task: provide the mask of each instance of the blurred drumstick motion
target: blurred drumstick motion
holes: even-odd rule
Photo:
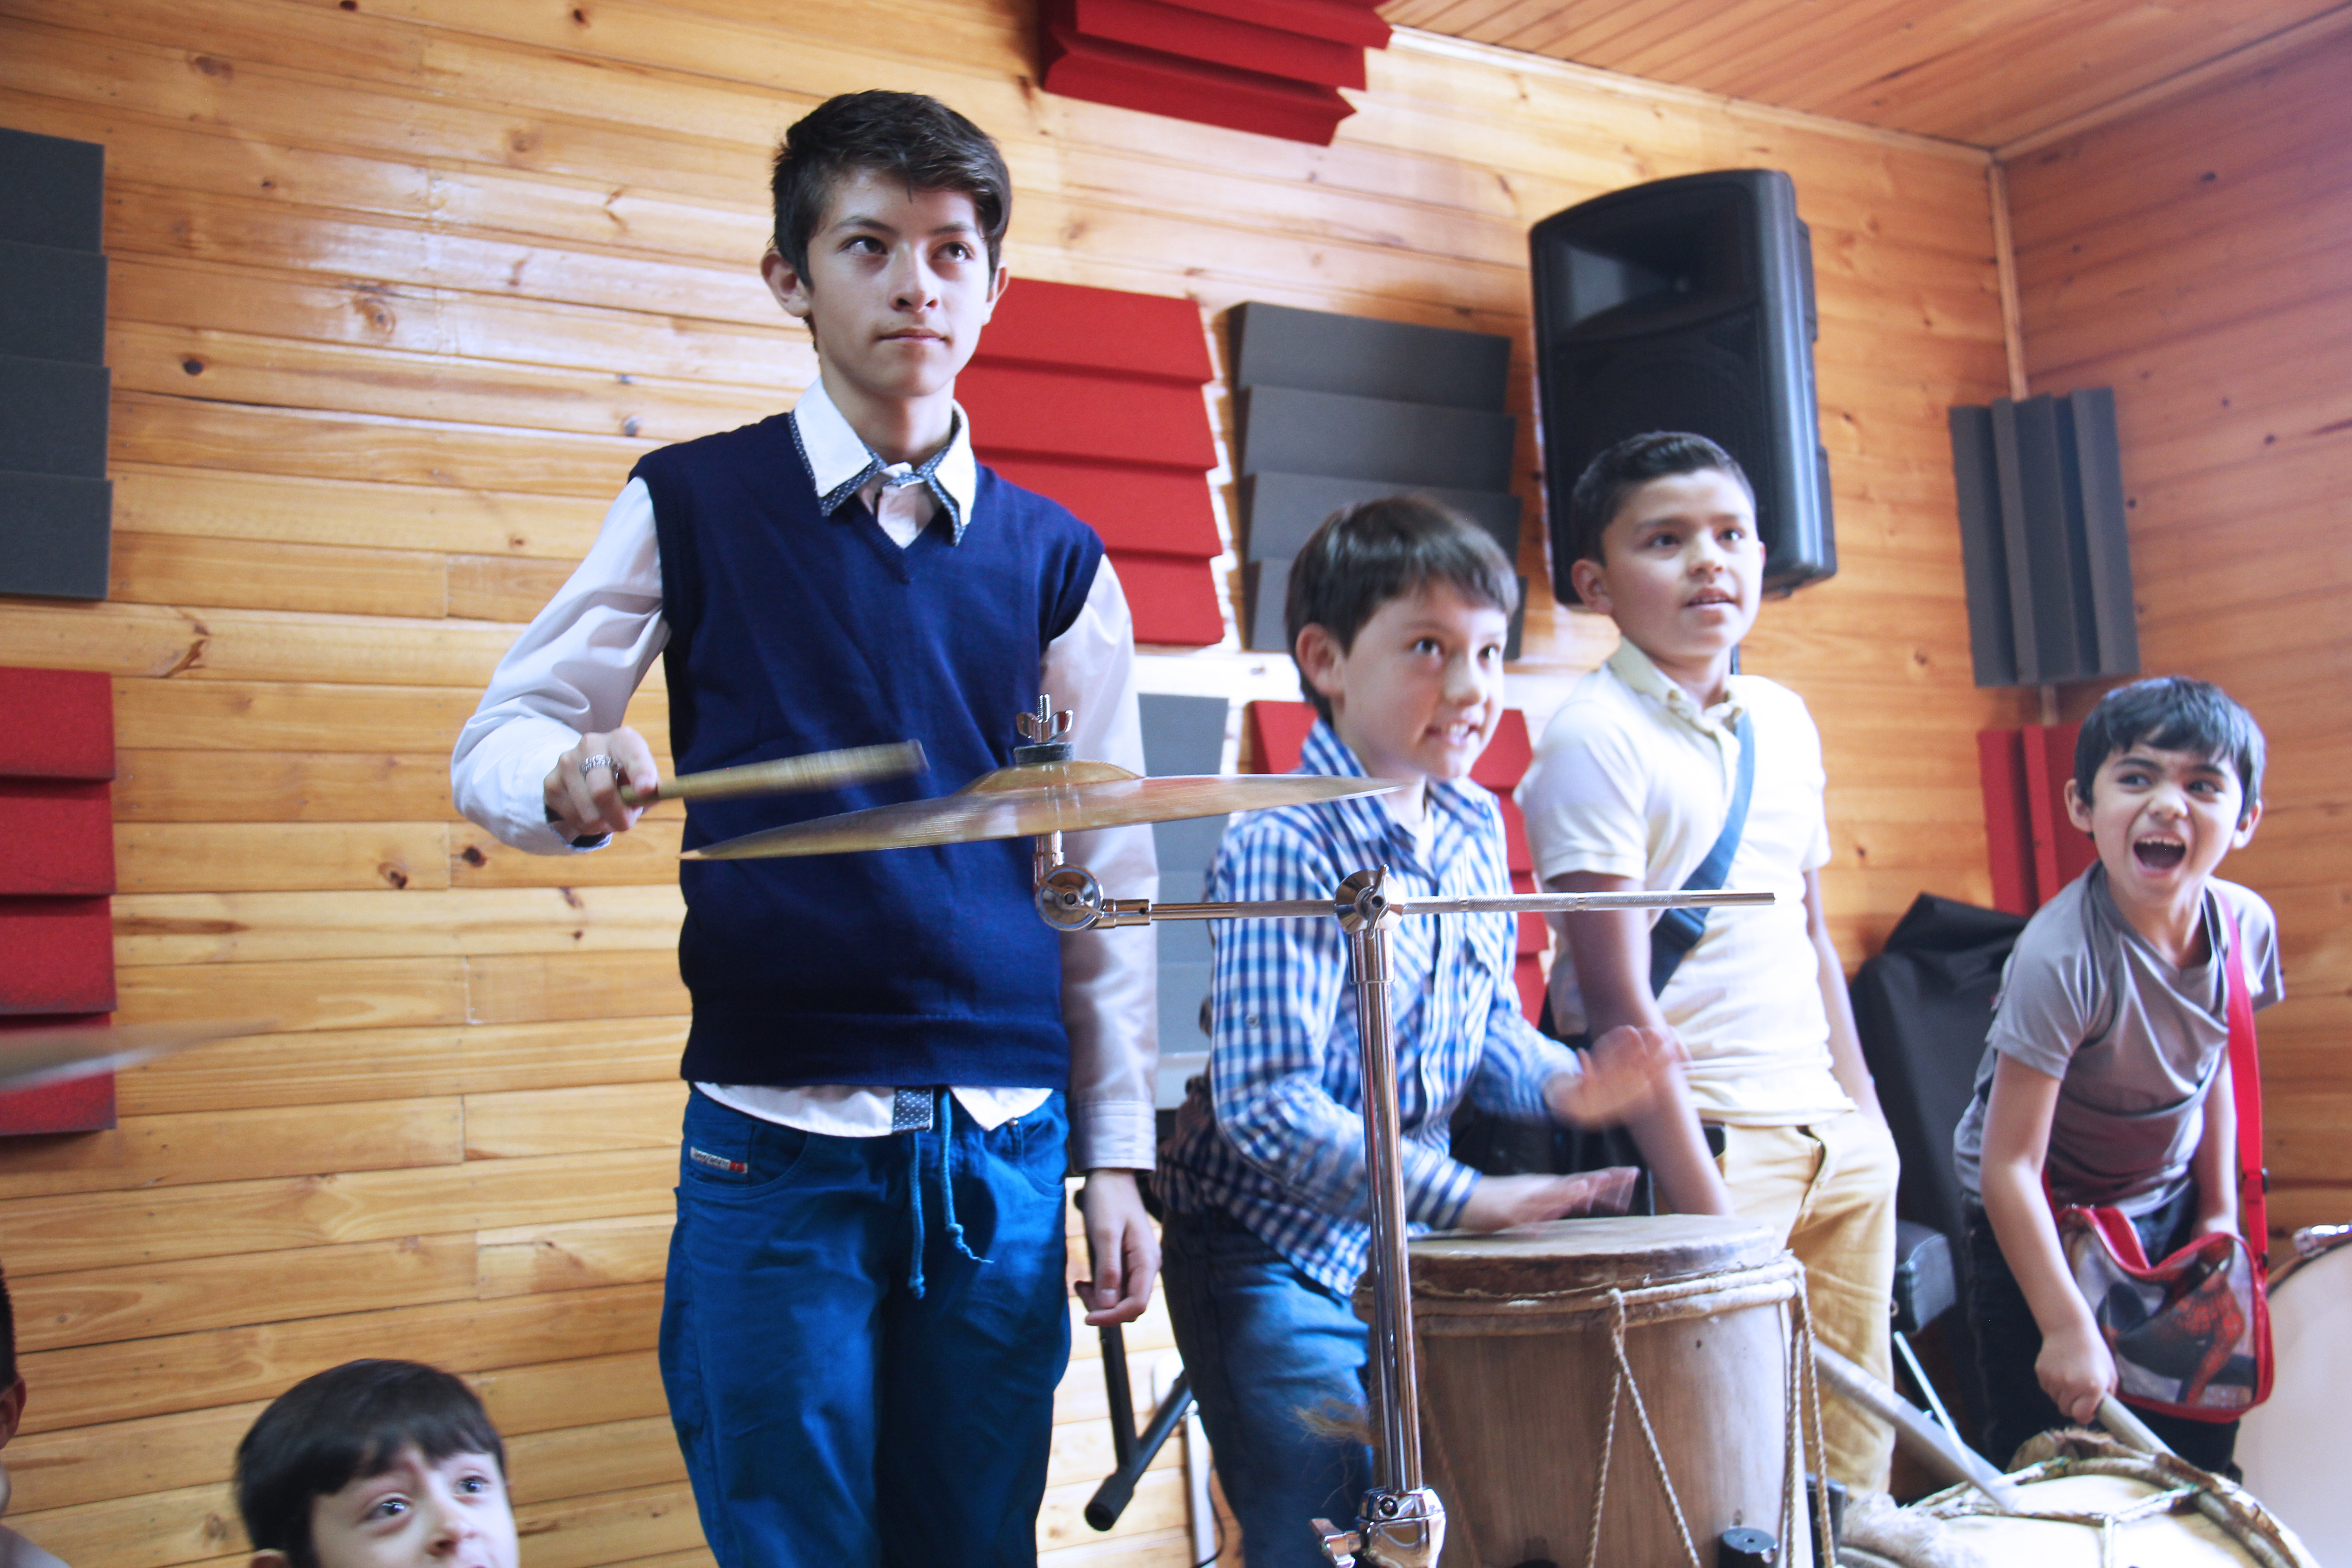
[[[2005,1513],[2021,1513],[2027,1507],[2013,1485],[1991,1464],[1906,1401],[1895,1390],[1817,1338],[1813,1344],[1815,1363],[1822,1382],[1842,1398],[1891,1424],[1899,1446],[1944,1480],[1974,1486]]]
[[[911,741],[844,749],[663,779],[649,792],[639,792],[625,782],[617,791],[624,804],[633,806],[651,805],[657,800],[689,799],[713,800],[761,795],[814,792],[920,773],[926,764],[922,744]]]
[[[267,1033],[275,1027],[275,1019],[247,1019],[113,1026],[71,1026],[0,1032],[0,1092],[26,1089],[123,1068],[209,1041]]]

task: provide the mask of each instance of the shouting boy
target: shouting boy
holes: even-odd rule
[[[1350,1301],[1370,1246],[1359,1027],[1341,931],[1328,919],[1218,923],[1210,1072],[1193,1079],[1160,1164],[1171,1315],[1250,1568],[1322,1564],[1311,1520],[1352,1517],[1370,1481],[1368,1449],[1318,1412],[1361,1406],[1368,1335]],[[1511,891],[1499,806],[1466,777],[1502,714],[1504,645],[1518,587],[1510,563],[1486,533],[1429,500],[1412,497],[1367,502],[1333,514],[1301,550],[1290,574],[1286,619],[1303,687],[1320,715],[1303,749],[1301,773],[1409,781],[1407,791],[1249,814],[1228,828],[1210,876],[1211,900],[1329,899],[1346,876],[1384,865],[1393,898],[1495,896]],[[1606,1177],[1482,1176],[1447,1154],[1449,1117],[1463,1096],[1508,1120],[1594,1124],[1646,1106],[1677,1072],[1658,1037],[1628,1029],[1602,1041],[1587,1067],[1522,1018],[1512,974],[1517,917],[1496,914],[1402,921],[1392,934],[1390,979],[1407,1218],[1416,1226],[1491,1229],[1585,1212],[1627,1184]]]
[[[1032,1563],[1055,1386],[1066,1358],[1063,1173],[1074,1158],[1095,1271],[1079,1288],[1093,1323],[1129,1321],[1143,1309],[1159,1261],[1134,1175],[1151,1161],[1155,991],[1148,931],[1053,933],[1034,912],[1028,846],[1013,841],[814,858],[688,862],[679,966],[694,1004],[682,1074],[691,1081],[660,1346],[666,1389],[710,1547],[722,1565]],[[774,240],[761,270],[782,309],[810,329],[821,373],[790,414],[647,455],[614,503],[589,557],[503,659],[452,763],[459,806],[512,846],[554,855],[593,847],[636,821],[616,786],[656,782],[650,750],[620,719],[655,655],[666,658],[674,757],[681,773],[915,737],[949,786],[1009,763],[1017,721],[1045,691],[1075,710],[1076,751],[1142,771],[1129,612],[1098,537],[1062,508],[982,468],[953,387],[1002,292],[1010,178],[995,144],[961,115],[919,95],[868,91],[829,100],[792,128],[774,166]],[[919,794],[904,784],[689,806],[686,847]],[[1119,897],[1157,891],[1150,829],[1121,828],[1074,848]]]
[[[2147,1258],[2161,1259],[2200,1235],[2239,1229],[2235,1107],[2227,1067],[2229,971],[2235,963],[2258,1010],[2283,995],[2274,915],[2259,895],[2212,875],[2227,852],[2250,841],[2260,817],[2264,738],[2250,715],[2214,685],[2171,677],[2140,681],[2105,694],[2082,725],[2065,800],[2071,822],[2093,838],[2099,860],[2034,913],[2010,956],[1973,1100],[1954,1137],[1968,1238],[1968,1310],[1979,1338],[1985,1451],[2003,1462],[2031,1436],[2063,1421],[2088,1423],[2118,1380],[2114,1358],[2067,1267],[2052,1205],[2116,1206],[2131,1220]],[[2142,1411],[2141,1417],[2193,1465],[2230,1473],[2238,1426]]]
[[[1553,1017],[1563,1035],[1594,1035],[1628,1024],[1671,1033],[1689,1057],[1688,1083],[1709,1143],[1687,1120],[1658,1116],[1631,1126],[1670,1206],[1687,1212],[1731,1212],[1772,1226],[1805,1267],[1811,1319],[1829,1344],[1884,1379],[1889,1375],[1896,1156],[1860,1050],[1841,963],[1826,930],[1818,872],[1829,858],[1821,740],[1801,698],[1774,681],[1732,671],[1735,651],[1758,615],[1764,557],[1748,479],[1729,454],[1701,436],[1664,433],[1631,437],[1595,458],[1571,492],[1572,584],[1585,605],[1613,619],[1623,640],[1601,668],[1581,681],[1548,726],[1519,792],[1538,876],[1553,891],[1726,888],[1779,893],[1775,907],[1706,920],[1704,911],[1581,913],[1554,918],[1565,944],[1551,972]],[[1893,1446],[1887,1427],[1837,1401],[1822,1409],[1828,1474],[1853,1488],[1884,1490]]]

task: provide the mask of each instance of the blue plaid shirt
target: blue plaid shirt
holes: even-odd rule
[[[1370,1244],[1357,1007],[1343,934],[1336,919],[1216,921],[1213,1044],[1208,1077],[1194,1079],[1158,1163],[1158,1186],[1168,1207],[1181,1212],[1224,1210],[1315,1281],[1342,1295],[1353,1290]],[[1479,1178],[1448,1154],[1450,1116],[1465,1091],[1479,1107],[1513,1120],[1549,1121],[1542,1087],[1554,1073],[1578,1071],[1574,1056],[1522,1017],[1514,980],[1516,916],[1407,917],[1391,929],[1390,996],[1397,1065],[1407,1213],[1418,1230],[1452,1225]],[[1209,882],[1210,900],[1328,899],[1353,871],[1386,865],[1392,898],[1508,893],[1510,882],[1499,806],[1486,790],[1467,781],[1428,787],[1431,832],[1424,847],[1375,796],[1240,815],[1224,835]],[[1364,768],[1326,723],[1318,721],[1303,749],[1301,773],[1363,777]]]

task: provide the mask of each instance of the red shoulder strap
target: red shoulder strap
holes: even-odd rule
[[[2239,1204],[2242,1233],[2258,1266],[2266,1270],[2269,1235],[2267,1224],[2261,1081],[2253,1010],[2242,959],[2242,930],[2233,914],[2227,921],[2230,939],[2225,958],[2229,1064],[2238,1137]]]

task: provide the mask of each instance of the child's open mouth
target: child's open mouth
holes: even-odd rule
[[[2179,841],[2160,837],[2137,840],[2132,847],[2136,860],[2141,865],[2151,869],[2168,870],[2178,867],[2185,858],[2186,845]]]

